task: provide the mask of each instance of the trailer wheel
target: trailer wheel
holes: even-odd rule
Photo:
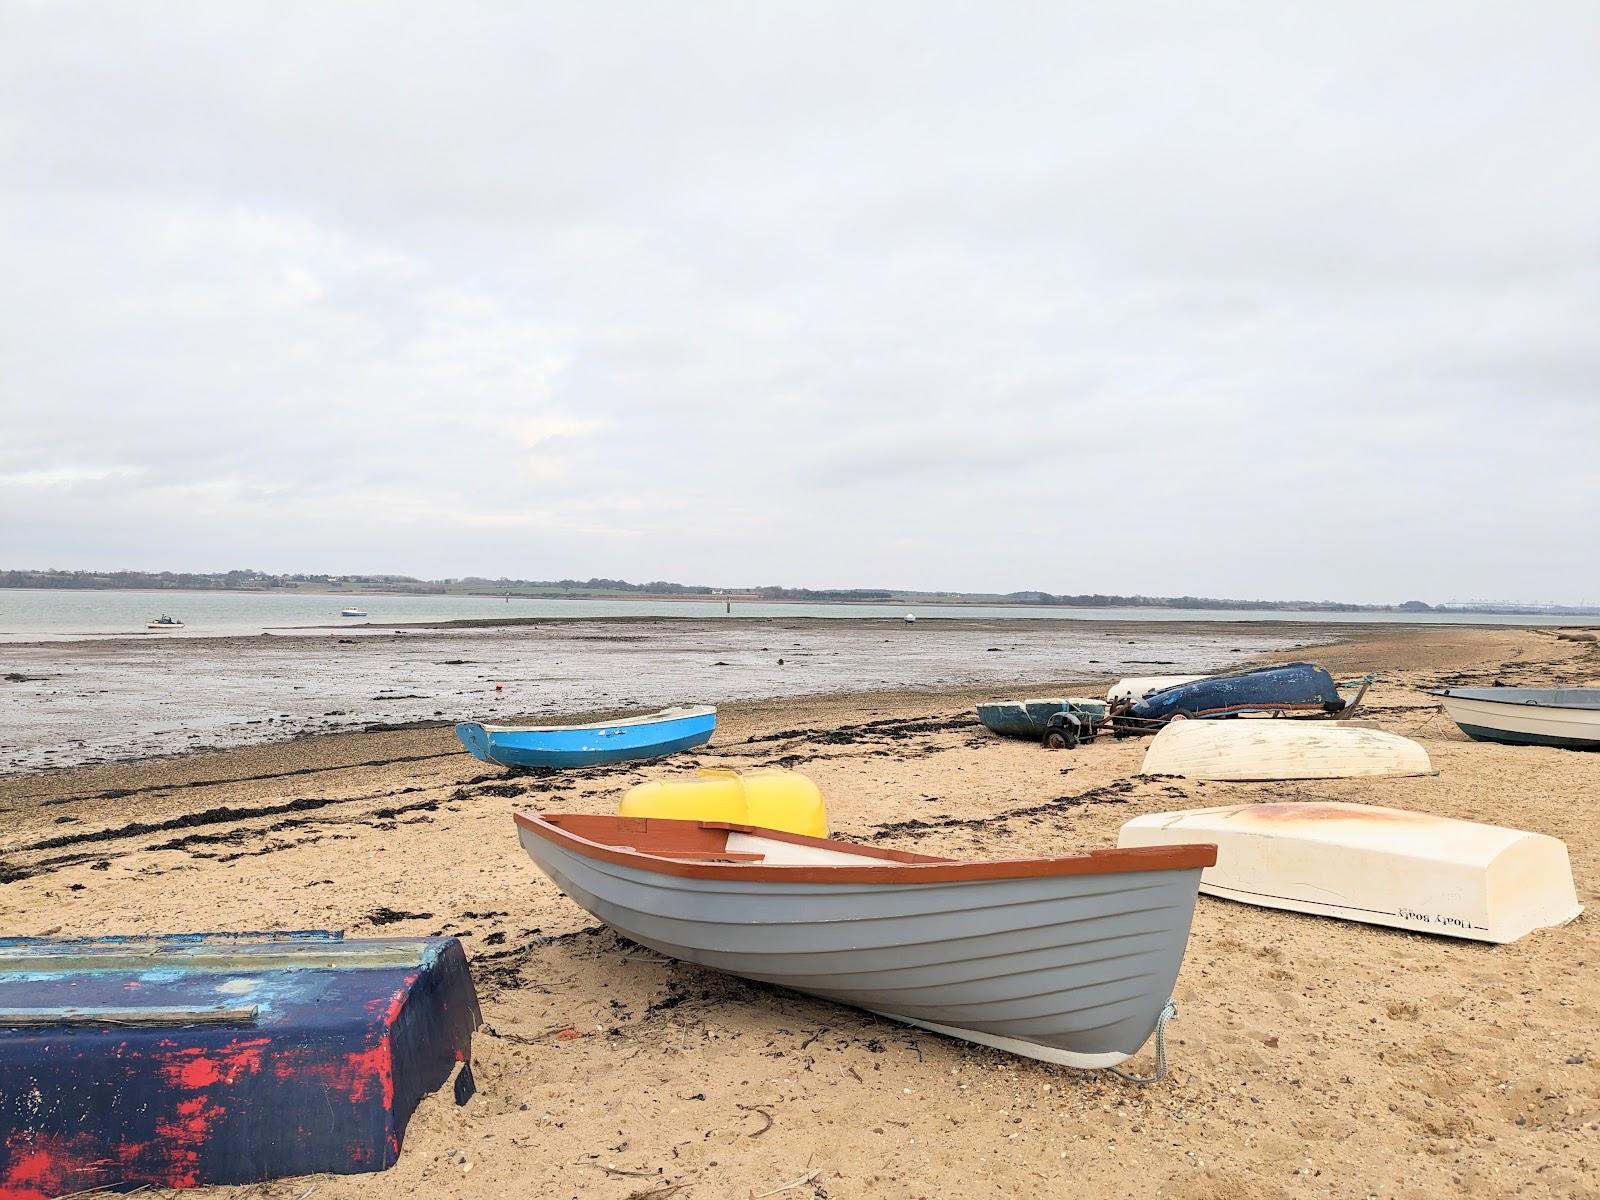
[[[1178,709],[1171,713],[1167,719],[1169,723],[1183,720],[1194,719],[1194,714],[1188,710],[1184,709]]]
[[[1042,744],[1047,750],[1070,749],[1075,748],[1078,740],[1066,730],[1058,728],[1052,728],[1045,733]]]

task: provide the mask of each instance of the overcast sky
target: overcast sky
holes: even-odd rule
[[[1594,4],[652,4],[0,3],[0,565],[658,578],[695,582],[1353,599],[1600,600],[1600,5]]]

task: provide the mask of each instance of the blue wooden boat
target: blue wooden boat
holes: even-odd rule
[[[976,705],[979,720],[991,731],[1003,736],[1039,741],[1044,734],[1051,717],[1059,713],[1066,713],[1077,717],[1083,729],[1092,736],[1093,729],[1106,718],[1109,708],[1107,701],[1088,698],[1063,697],[1057,698],[998,701]]]
[[[1176,717],[1215,718],[1254,712],[1340,712],[1346,707],[1329,672],[1310,663],[1298,662],[1229,675],[1212,676],[1160,690],[1130,705],[1129,716],[1145,720],[1169,720]]]
[[[716,710],[712,706],[670,708],[633,718],[575,725],[509,727],[468,722],[456,725],[456,736],[474,756],[485,762],[510,767],[568,768],[656,758],[709,742],[715,726]]]
[[[245,1183],[318,1172],[351,1173],[381,1170],[396,1162],[407,1121],[418,1103],[470,1057],[471,1036],[481,1017],[461,942],[454,938],[345,939],[338,932],[302,931],[66,939],[0,938],[0,1197],[30,1200],[100,1189],[172,1188]]]

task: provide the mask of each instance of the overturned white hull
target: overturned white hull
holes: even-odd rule
[[[1316,914],[1415,931],[1497,943],[1511,942],[1536,929],[1564,924],[1580,914],[1566,847],[1560,840],[1540,834],[1383,807],[1333,802],[1309,802],[1230,806],[1141,816],[1123,825],[1118,844],[1125,847],[1160,845],[1178,841],[1207,841],[1218,845],[1217,864],[1202,872],[1201,892],[1264,907]]]
[[[1333,722],[1308,722],[1267,719],[1230,721],[1183,721],[1166,724],[1153,740],[1145,756],[1141,772],[1146,775],[1172,775],[1201,780],[1245,782],[1426,775],[1434,773],[1426,750],[1415,741],[1373,728]]]

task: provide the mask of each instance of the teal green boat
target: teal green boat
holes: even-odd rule
[[[999,701],[977,705],[976,711],[981,722],[990,730],[1002,736],[1038,741],[1043,738],[1050,718],[1057,714],[1066,713],[1077,717],[1087,735],[1092,737],[1093,729],[1108,716],[1108,702],[1098,699],[1065,697]]]

